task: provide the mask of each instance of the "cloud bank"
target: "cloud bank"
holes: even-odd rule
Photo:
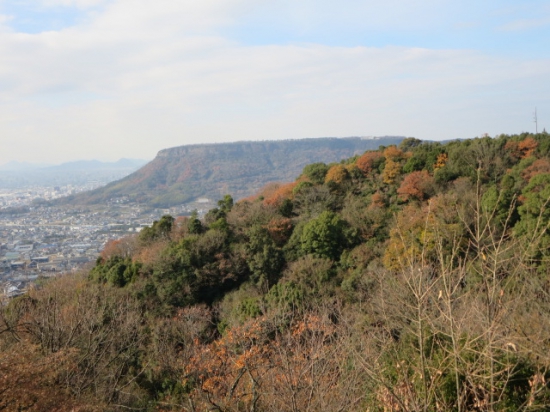
[[[389,36],[388,31],[419,36],[423,25],[428,32],[440,30],[442,25],[460,27],[446,32],[449,45],[461,33],[466,36],[477,21],[459,13],[450,2],[432,0],[416,6],[414,2],[394,0],[383,7],[374,2],[350,1],[347,8],[333,9],[332,2],[286,2],[259,7],[246,0],[160,1],[130,0],[41,0],[38,13],[65,22],[64,28],[50,29],[47,19],[36,23],[44,28],[31,34],[15,27],[22,15],[3,11],[0,20],[0,163],[15,160],[58,162],[83,158],[116,159],[122,157],[151,158],[162,148],[191,143],[359,135],[404,135],[427,139],[467,138],[483,134],[513,133],[533,129],[531,112],[539,106],[539,125],[543,124],[550,109],[550,57],[546,54],[528,56],[464,47],[432,47],[409,45],[406,37]],[[544,27],[543,16],[529,26],[527,18],[502,9],[494,21],[495,32]],[[340,34],[340,44],[318,40],[324,25]],[[68,9],[78,11],[78,18],[62,19]],[[254,33],[272,40],[259,41]],[[515,17],[504,21],[501,14]]]

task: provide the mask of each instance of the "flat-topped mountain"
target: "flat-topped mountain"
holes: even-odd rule
[[[218,199],[229,193],[236,199],[246,197],[256,192],[267,183],[275,181],[292,181],[300,174],[304,166],[316,162],[337,162],[345,158],[360,154],[367,150],[376,149],[383,145],[399,144],[404,138],[397,136],[366,138],[357,137],[341,138],[315,138],[292,140],[268,141],[253,141],[229,143],[187,145],[161,150],[153,160],[129,176],[98,189],[71,197],[65,198],[64,202],[83,203],[99,203],[114,198],[126,197],[130,200],[163,207],[185,203],[200,197]]]

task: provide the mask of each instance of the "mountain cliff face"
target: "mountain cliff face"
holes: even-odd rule
[[[365,138],[353,137],[351,138],[317,138],[294,140],[243,142],[214,144],[205,144],[182,146],[162,150],[157,154],[156,158],[134,173],[102,188],[76,196],[66,200],[75,203],[96,203],[119,197],[128,197],[132,200],[150,204],[156,206],[169,206],[188,202],[199,197],[217,199],[228,193],[237,199],[249,196],[267,183],[275,181],[292,181],[299,175],[305,165],[316,162],[336,162],[378,147],[382,145],[399,144],[403,137],[391,137]]]

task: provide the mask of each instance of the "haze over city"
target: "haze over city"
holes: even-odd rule
[[[0,165],[10,161],[57,163],[79,159],[115,160],[123,157],[151,159],[159,149],[186,144],[246,140],[285,139],[324,136],[402,135],[435,140],[535,131],[534,112],[537,107],[539,131],[550,125],[550,59],[547,42],[550,37],[550,2],[546,1],[391,1],[284,1],[256,2],[248,0],[160,1],[128,0],[45,0],[23,1],[0,0]]]

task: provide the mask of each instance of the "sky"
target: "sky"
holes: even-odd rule
[[[538,131],[550,127],[550,0],[339,0],[81,0],[0,0],[0,165],[12,161],[55,163],[82,159],[115,160],[123,157],[152,159],[159,150],[184,144],[324,137],[403,135],[426,140],[469,138],[478,136],[535,132],[534,113],[537,109]]]

